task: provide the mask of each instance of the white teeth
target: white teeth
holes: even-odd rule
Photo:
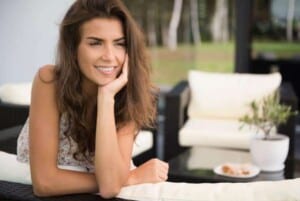
[[[108,73],[112,72],[114,69],[114,67],[96,67],[97,69],[103,72]]]

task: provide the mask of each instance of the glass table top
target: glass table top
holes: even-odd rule
[[[273,180],[280,180],[285,179],[285,174],[284,170],[275,172],[265,172],[261,171],[258,175],[248,178],[244,178],[230,177],[219,175],[214,172],[214,168],[222,164],[227,163],[247,164],[251,164],[251,157],[249,151],[245,150],[227,149],[207,147],[193,147],[174,158],[169,161],[169,181],[194,182],[248,182],[252,181]]]

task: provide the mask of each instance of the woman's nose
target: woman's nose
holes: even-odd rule
[[[113,47],[109,46],[111,45],[106,45],[103,50],[102,55],[102,59],[105,60],[112,60],[114,58]]]

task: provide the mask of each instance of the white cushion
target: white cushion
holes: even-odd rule
[[[281,76],[279,73],[267,74],[250,74],[228,73],[213,73],[197,71],[190,71],[189,74],[188,79],[191,91],[191,99],[188,110],[189,118],[225,118],[238,119],[250,111],[249,105],[251,101],[255,100],[259,101],[264,97],[274,92],[279,86],[281,82]]]
[[[0,100],[4,102],[15,104],[26,105],[30,105],[31,94],[31,90],[32,84],[31,82],[27,83],[9,84],[5,84],[1,86],[0,87]]]
[[[1,151],[0,152],[0,180],[8,181],[26,184],[31,184],[31,177],[29,164],[18,162],[15,154],[11,154]],[[152,132],[143,130],[139,132],[139,133],[134,144],[132,156],[136,156],[150,149],[153,145],[153,143]],[[83,172],[87,170],[85,169],[80,167],[68,166],[57,166],[62,169],[67,169],[77,171],[81,171]],[[135,168],[135,166],[131,160],[131,169]]]
[[[218,200],[227,201],[237,200],[250,201],[279,201],[300,200],[300,194],[299,188],[300,184],[300,179],[294,179],[292,180],[287,180],[272,182],[235,183],[200,184],[180,183],[165,182],[153,184],[142,184],[125,187],[122,188],[121,191],[117,197],[131,200],[150,201],[173,201],[177,200],[188,201],[220,201]],[[27,184],[31,184],[30,168],[28,164],[21,163],[16,160],[16,155],[7,153],[0,151],[0,180],[8,181]],[[62,169],[68,169],[76,171],[85,171],[77,167],[61,166]]]
[[[153,184],[141,184],[122,188],[121,191],[117,197],[130,200],[149,201],[236,201],[293,201],[300,200],[300,192],[299,188],[300,184],[300,178],[296,179],[277,181],[249,182],[251,183],[214,183],[216,184],[202,183],[197,184],[191,183],[183,183],[165,182]]]
[[[132,155],[133,157],[138,155],[150,149],[153,145],[153,136],[152,132],[144,130],[141,130],[138,134],[136,138],[134,143]]]
[[[31,184],[31,180],[30,169],[28,164],[18,162],[15,154],[11,154],[1,151],[0,152],[0,168],[1,166],[0,173],[0,180],[9,181],[19,183],[27,184]]]
[[[32,184],[31,176],[30,167],[28,163],[23,163],[18,161],[15,154],[5,153],[7,152],[0,151],[0,168],[1,166],[0,173],[0,180],[19,183],[28,184]],[[77,166],[58,165],[58,168],[68,170],[78,171],[80,172],[84,172],[88,171],[85,168]],[[133,163],[133,161],[131,161],[131,169],[137,168],[136,167]]]
[[[241,123],[237,120],[229,119],[225,120],[219,119],[188,119],[184,125],[179,131],[179,144],[183,146],[203,146],[224,147],[245,149],[249,149],[250,145],[250,140],[255,134],[256,130],[246,125],[241,128]],[[260,136],[260,133],[256,134]]]
[[[13,182],[27,184],[32,184],[29,164],[20,162],[16,159],[16,155],[0,151],[0,168],[1,166],[0,173],[0,180]],[[75,166],[63,166],[59,165],[58,168],[62,169],[71,170],[75,171],[86,172],[86,169],[81,167]]]

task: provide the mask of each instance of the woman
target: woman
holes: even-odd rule
[[[40,68],[34,79],[29,118],[24,127],[18,140],[18,160],[22,162],[29,162],[34,192],[37,196],[47,196],[77,193],[98,192],[105,198],[113,197],[118,194],[122,186],[150,182],[159,182],[167,180],[168,164],[157,159],[150,160],[135,169],[130,170],[132,148],[136,134],[143,126],[151,126],[155,116],[155,99],[149,77],[149,68],[145,52],[145,46],[143,37],[136,24],[123,4],[120,0],[77,0],[67,12],[61,24],[56,65],[47,65]],[[81,167],[86,172],[58,169],[57,165]]]

